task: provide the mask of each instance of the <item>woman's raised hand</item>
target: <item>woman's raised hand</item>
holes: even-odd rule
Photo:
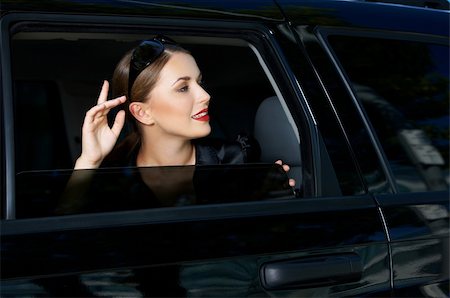
[[[119,97],[112,100],[107,100],[109,85],[108,81],[104,81],[96,106],[92,107],[86,114],[82,129],[82,151],[80,156],[75,163],[75,169],[87,169],[98,168],[105,157],[110,153],[114,146],[124,125],[125,119],[125,111],[121,110],[117,114],[112,127],[108,125],[107,115],[111,109],[125,102],[125,96]]]

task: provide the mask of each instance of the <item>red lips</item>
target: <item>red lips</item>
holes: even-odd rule
[[[201,121],[205,122],[210,120],[209,119],[208,108],[205,108],[196,114],[191,117],[192,118],[195,120]]]

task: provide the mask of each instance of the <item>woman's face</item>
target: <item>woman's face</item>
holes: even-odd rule
[[[153,127],[157,129],[164,135],[180,137],[186,139],[193,139],[203,137],[209,134],[211,130],[209,123],[208,104],[209,106],[210,96],[201,86],[201,73],[193,57],[188,54],[178,52],[173,54],[160,72],[160,76],[154,88],[149,95],[148,103],[154,123]]]

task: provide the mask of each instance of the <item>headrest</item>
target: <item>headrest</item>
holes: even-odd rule
[[[280,102],[275,95],[264,100],[260,105],[256,113],[255,122],[254,134],[261,147],[261,161],[268,162],[273,162],[280,159],[285,163],[293,166],[297,166],[301,165],[300,145],[297,140],[295,133],[282,107]]]

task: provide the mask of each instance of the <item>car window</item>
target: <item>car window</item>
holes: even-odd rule
[[[48,216],[60,214],[61,204],[75,193],[80,198],[80,205],[67,208],[61,213],[100,212],[146,208],[247,201],[281,197],[293,197],[293,192],[286,183],[287,175],[281,178],[280,167],[272,164],[279,158],[291,166],[290,175],[297,180],[297,188],[301,187],[301,163],[298,131],[292,121],[279,89],[263,68],[256,48],[241,38],[213,36],[171,36],[192,53],[201,69],[206,89],[212,96],[210,107],[212,133],[208,138],[213,142],[232,142],[238,144],[248,155],[250,163],[246,165],[186,168],[173,167],[149,169],[125,168],[107,168],[96,171],[75,171],[78,176],[96,176],[86,184],[67,185],[74,163],[81,151],[81,127],[86,111],[95,104],[103,80],[111,78],[116,64],[124,53],[138,44],[140,40],[154,36],[153,32],[145,34],[94,32],[82,32],[72,29],[60,31],[54,29],[33,31],[28,28],[27,32],[19,32],[13,35],[11,41],[11,54],[14,94],[16,198],[17,218]],[[171,187],[177,194],[177,198],[167,198],[162,202],[141,202],[141,198],[148,195],[148,190],[137,189],[129,177],[157,177],[171,183]],[[195,177],[194,184],[203,179],[210,187],[194,188],[196,192],[192,197],[192,183],[185,189],[176,189],[175,185],[183,185],[183,179]],[[132,198],[116,204],[105,204],[114,196]],[[88,198],[92,201],[87,205],[81,202]],[[151,192],[158,197],[156,187]],[[245,175],[253,178],[244,180]]]
[[[348,36],[328,36],[331,46],[351,82],[354,94],[362,105],[376,133],[390,167],[399,192],[417,192],[449,189],[449,46],[431,43],[402,40]]]
[[[254,164],[207,165],[191,166],[111,168],[92,170],[78,170],[36,171],[19,173],[16,177],[17,191],[16,217],[21,218],[118,211],[168,207],[177,207],[249,201],[257,201],[278,198],[293,198],[293,190],[288,184],[287,175],[279,165],[275,164],[258,163]]]

